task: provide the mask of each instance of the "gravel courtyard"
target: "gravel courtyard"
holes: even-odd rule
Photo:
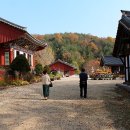
[[[79,99],[79,79],[75,77],[68,77],[53,82],[54,87],[50,89],[50,96],[48,100],[42,100],[42,88],[41,83],[37,83],[26,86],[16,87],[0,91],[0,130],[129,130],[130,128],[129,124],[130,120],[130,116],[127,115],[130,114],[130,108],[129,93],[124,91],[120,89],[115,86],[116,83],[121,83],[124,81],[118,80],[88,80],[88,99]]]

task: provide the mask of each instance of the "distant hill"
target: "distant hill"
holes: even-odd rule
[[[115,39],[111,37],[103,38],[99,38],[99,37],[88,34],[70,33],[54,33],[56,34],[38,35],[32,35],[35,37],[39,39],[39,40],[43,40],[47,42],[48,43],[48,47],[45,49],[41,51],[36,53],[35,56],[36,60],[44,65],[49,64],[55,60],[58,59],[60,59],[76,66],[79,67],[86,63],[87,61],[99,59],[101,56],[102,55],[111,55],[113,50],[114,44]]]

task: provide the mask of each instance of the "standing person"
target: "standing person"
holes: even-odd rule
[[[87,96],[87,83],[88,77],[87,73],[86,73],[84,68],[82,68],[81,71],[80,75],[79,73],[80,83],[80,95],[81,99],[82,97],[86,98]]]
[[[47,99],[49,96],[49,85],[51,82],[49,75],[48,76],[46,69],[45,71],[44,69],[42,78],[43,90],[43,95],[45,100],[47,100]]]

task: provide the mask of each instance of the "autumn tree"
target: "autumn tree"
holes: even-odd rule
[[[40,51],[36,52],[35,52],[34,56],[35,62],[35,64],[42,64],[42,66],[48,65],[49,64],[53,62],[54,62],[55,58],[55,54],[51,47],[49,46],[46,47],[46,48]]]
[[[85,67],[89,75],[90,75],[100,67],[100,60],[98,59],[94,59],[96,60],[90,60],[85,63]]]
[[[90,34],[69,33],[54,33],[56,34],[51,34],[43,35],[44,41],[45,39],[48,44],[48,47],[45,49],[39,52],[36,52],[35,57],[37,63],[42,63],[43,67],[45,65],[47,65],[54,61],[58,59],[64,60],[71,64],[73,64],[73,63],[79,66],[79,67],[83,65],[87,62],[92,60],[92,61],[96,59],[101,57],[101,55],[111,55],[112,53],[115,39],[111,37],[104,38],[100,38],[96,36],[94,36]]]

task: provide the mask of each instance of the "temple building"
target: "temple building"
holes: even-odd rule
[[[102,56],[100,62],[100,66],[107,68],[109,68],[113,74],[117,74],[116,73],[120,74],[124,74],[124,66],[120,58],[114,57],[110,55],[108,56]]]
[[[126,85],[128,83],[129,85],[130,81],[130,11],[127,11],[121,10],[122,14],[122,16],[120,20],[119,21],[117,33],[114,47],[113,52],[113,56],[118,57],[120,58],[125,68],[125,81]]]
[[[36,39],[32,36],[26,31],[26,27],[23,27],[21,26],[6,20],[2,18],[0,18],[0,66],[6,67],[4,66],[9,66],[10,64],[17,55],[21,54],[25,55],[25,56],[28,60],[31,68],[34,68],[34,61],[33,56],[34,52],[44,49],[47,45],[47,44],[40,41]]]
[[[51,64],[49,65],[52,72],[53,71],[58,71],[58,72],[63,74],[64,76],[68,76],[67,77],[75,74],[75,70],[77,70],[76,67],[73,66],[66,62],[59,59],[57,60]]]

